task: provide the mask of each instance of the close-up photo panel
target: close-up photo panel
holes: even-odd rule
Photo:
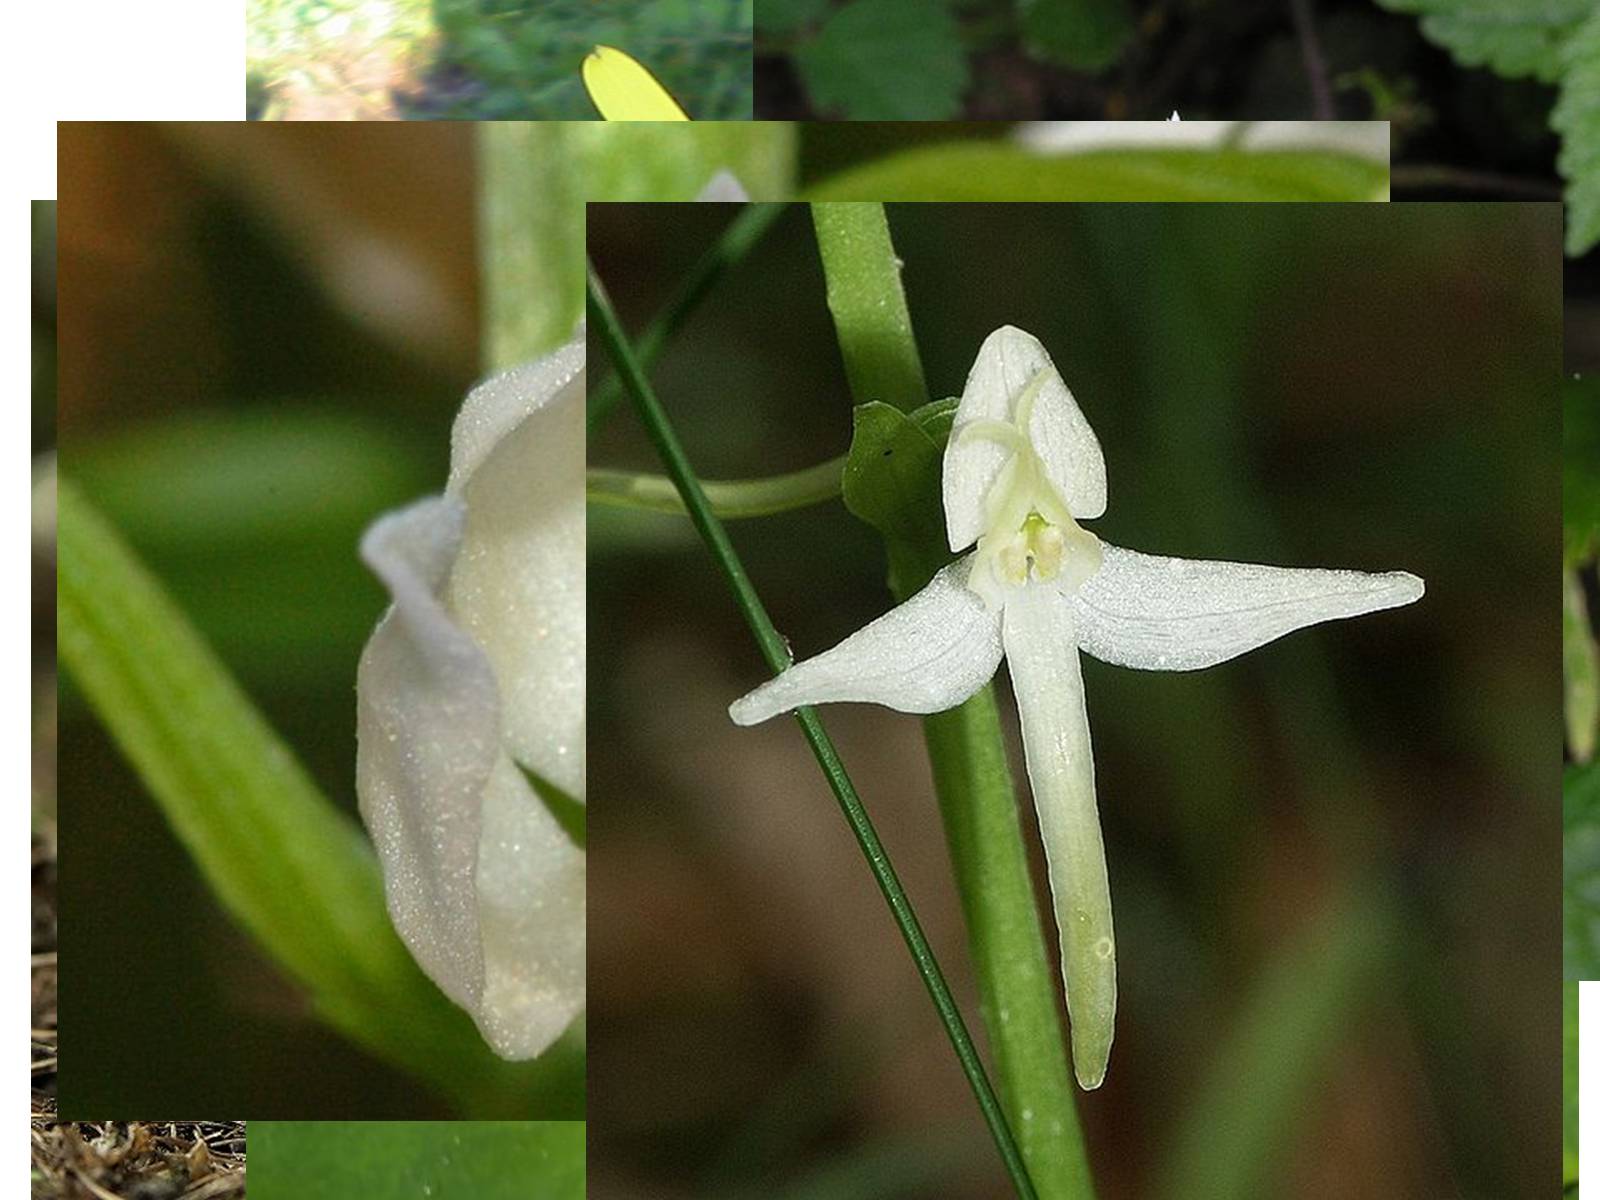
[[[1560,1117],[1555,1097],[1554,767],[1543,757],[1559,703],[1544,568],[1555,546],[1563,230],[1557,205],[857,205],[589,207],[588,341],[597,363],[588,408],[590,700],[598,814],[590,951],[591,1195],[819,1195],[1159,1197],[1533,1195],[1550,1185]],[[723,264],[690,316],[681,299],[709,255]]]
[[[33,1200],[236,1200],[404,1200],[1501,1200],[1578,1187],[1583,983],[1600,973],[1600,287],[1594,254],[1600,39],[1586,0],[1550,0],[1537,18],[1452,0],[1283,0],[1277,4],[924,0],[560,0],[245,0],[245,121],[54,121],[55,196],[30,208],[30,1175]],[[1550,613],[1558,515],[1564,569],[1561,637]],[[1564,729],[1560,828],[1548,745]],[[588,875],[590,780],[600,816]]]

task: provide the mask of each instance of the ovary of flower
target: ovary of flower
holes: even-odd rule
[[[488,380],[468,394],[453,428],[450,476],[444,493],[378,519],[362,538],[361,554],[394,598],[363,653],[357,676],[359,807],[380,859],[391,920],[417,962],[446,995],[469,1012],[492,1049],[507,1059],[532,1058],[556,1040],[585,1003],[585,853],[560,826],[530,781],[534,776],[582,803],[585,797],[583,416],[585,347],[581,328],[575,340],[546,357]]]
[[[941,711],[962,703],[991,678],[1003,656],[1009,665],[1055,909],[1075,1071],[1083,1088],[1099,1086],[1107,1068],[1115,1018],[1115,948],[1106,862],[1097,814],[1090,738],[1079,667],[1079,650],[1111,663],[1153,670],[1191,670],[1217,664],[1304,626],[1413,602],[1423,594],[1423,581],[1410,574],[1295,569],[1150,556],[1101,542],[1077,523],[1103,515],[1106,498],[1104,459],[1092,430],[1039,341],[1018,329],[1003,326],[983,342],[958,407],[944,459],[943,494],[949,546],[955,552],[977,547],[941,570],[914,596],[824,653],[795,665],[730,706],[732,720],[748,725],[804,705],[845,700],[873,702],[914,714]]]

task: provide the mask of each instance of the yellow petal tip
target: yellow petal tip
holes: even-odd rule
[[[646,68],[625,52],[610,46],[596,45],[584,59],[581,69],[583,82],[603,119],[619,121],[660,121],[689,119],[665,89]]]

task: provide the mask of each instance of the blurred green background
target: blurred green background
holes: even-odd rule
[[[1042,338],[1100,437],[1111,500],[1094,533],[1148,553],[1420,573],[1429,595],[1415,607],[1303,632],[1223,666],[1190,675],[1138,673],[1084,660],[1118,936],[1122,1003],[1108,1083],[1079,1102],[1101,1197],[1495,1197],[1542,1194],[1555,1174],[1558,1054],[1555,767],[1547,747],[1561,710],[1547,580],[1558,550],[1561,324],[1561,212],[1550,206],[889,206],[889,218],[932,394],[957,395],[981,338],[1008,321]],[[739,731],[725,705],[766,676],[756,649],[687,522],[590,508],[590,706],[593,743],[590,900],[592,1196],[979,1197],[1004,1194],[997,1160],[920,983],[798,731],[785,722]],[[806,210],[796,206],[707,300],[652,374],[703,478],[748,477],[804,467],[845,450],[851,413]],[[917,721],[879,708],[835,705],[823,712],[973,1024],[975,989]],[[889,606],[876,537],[836,503],[732,528],[775,621],[802,657],[828,646]],[[638,330],[731,217],[717,207],[590,205],[589,250],[625,321]],[[590,438],[590,465],[660,469],[626,405]]]
[[[345,1200],[357,1194],[374,1200],[583,1200],[585,1133],[582,1122],[251,1122],[249,1191],[254,1200]]]

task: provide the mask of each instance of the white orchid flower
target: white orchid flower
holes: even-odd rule
[[[581,803],[585,800],[583,418],[585,343],[582,327],[573,341],[544,358],[494,377],[469,393],[453,426],[450,475],[444,493],[381,518],[364,535],[360,553],[394,598],[363,653],[357,675],[359,808],[381,859],[390,916],[416,961],[445,994],[471,1014],[490,1047],[507,1059],[531,1058],[547,1048],[585,1007],[585,858],[530,781],[530,775]]]
[[[1106,662],[1143,669],[1190,670],[1218,664],[1301,627],[1413,602],[1423,594],[1423,581],[1410,574],[1296,569],[1151,556],[1104,543],[1077,523],[1103,514],[1106,504],[1105,465],[1096,437],[1040,342],[1018,329],[1003,326],[984,341],[960,401],[943,461],[943,497],[950,550],[976,549],[936,573],[923,590],[823,654],[797,664],[730,706],[732,720],[746,726],[801,706],[830,701],[869,701],[914,714],[941,711],[964,702],[1008,659],[1055,907],[1075,1069],[1080,1086],[1091,1090],[1104,1080],[1114,1028],[1115,952],[1107,871],[1096,807],[1090,739],[1079,666],[1080,649]]]

